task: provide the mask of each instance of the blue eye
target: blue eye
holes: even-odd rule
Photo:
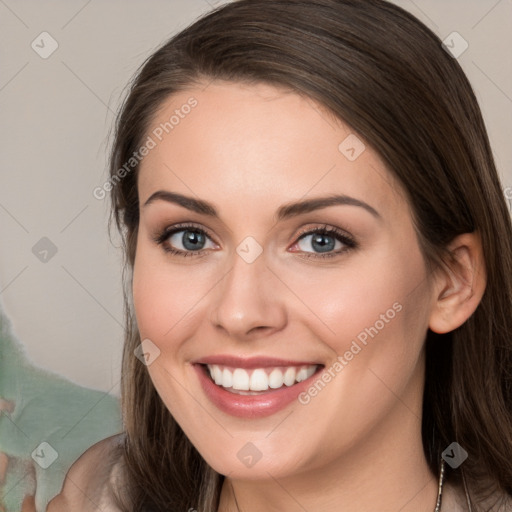
[[[211,237],[205,230],[194,225],[179,225],[168,228],[156,236],[153,240],[162,247],[165,252],[182,257],[199,256],[204,256],[208,248],[205,247],[206,242],[211,241]],[[325,226],[324,227],[303,231],[299,236],[293,247],[297,246],[308,237],[312,237],[309,244],[314,252],[310,252],[301,247],[301,252],[306,253],[301,257],[312,258],[329,258],[339,255],[357,247],[356,242],[346,233],[336,228]],[[216,244],[212,243],[213,247],[209,248],[216,248]],[[181,244],[182,248],[174,247]]]
[[[154,239],[156,243],[161,244],[165,252],[185,257],[203,254],[205,241],[211,237],[203,230],[193,225],[180,225],[165,230]],[[184,249],[177,249],[173,247],[177,244],[181,244]]]
[[[299,246],[300,242],[311,236],[311,239],[308,245],[315,251],[318,251],[318,253],[301,250],[307,253],[302,257],[311,258],[329,258],[339,255],[357,247],[355,241],[347,234],[336,228],[326,226],[321,228],[316,228],[312,230],[307,230],[301,233],[298,240],[294,245]],[[338,241],[338,251],[332,252],[336,247]]]

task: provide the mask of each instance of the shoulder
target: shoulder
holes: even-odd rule
[[[111,503],[107,508],[108,484],[111,484],[120,477],[120,456],[124,438],[124,434],[117,434],[101,441],[92,446],[78,458],[68,471],[60,494],[55,497],[48,505],[47,512],[62,512],[73,510],[86,512],[90,510],[97,511],[100,504],[100,510],[118,512]]]

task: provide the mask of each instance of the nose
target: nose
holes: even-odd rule
[[[216,288],[212,297],[212,310],[210,316],[211,321],[216,329],[221,330],[232,339],[244,340],[252,337],[271,334],[284,328],[287,321],[286,309],[279,291],[281,284],[273,272],[267,267],[267,263],[263,254],[250,263],[235,253],[233,259],[233,266],[228,272]]]

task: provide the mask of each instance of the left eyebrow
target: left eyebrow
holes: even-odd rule
[[[366,210],[375,217],[379,219],[382,218],[378,211],[368,204],[358,199],[345,195],[332,195],[330,196],[314,198],[308,200],[289,203],[283,205],[277,210],[276,215],[277,221],[280,221],[319,209],[337,205],[346,205],[360,207]],[[212,217],[219,217],[218,213],[215,207],[209,202],[173,192],[163,190],[159,190],[152,194],[146,201],[143,206],[145,207],[153,202],[160,200],[180,205],[181,206],[194,212]]]
[[[331,196],[315,198],[309,200],[290,203],[281,206],[277,211],[277,220],[280,221],[292,217],[311,212],[315,210],[336,205],[347,205],[360,207],[366,210],[375,217],[380,219],[381,217],[378,211],[368,204],[358,199],[344,195],[333,195]]]

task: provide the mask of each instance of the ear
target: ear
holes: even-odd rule
[[[442,334],[452,331],[462,325],[474,312],[482,299],[486,285],[486,274],[482,248],[481,239],[477,232],[461,234],[452,241],[448,248],[451,255],[450,261],[446,262],[444,267],[436,272],[433,289],[433,305],[429,323],[429,327],[432,331]]]

